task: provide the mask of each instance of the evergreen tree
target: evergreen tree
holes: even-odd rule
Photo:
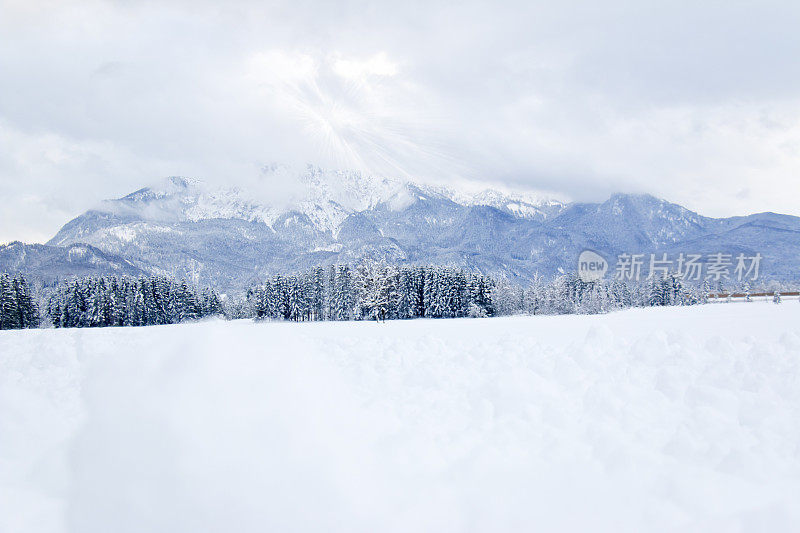
[[[323,320],[326,318],[325,311],[326,307],[325,296],[325,271],[323,267],[319,267],[314,270],[311,280],[311,293],[310,297],[311,317],[312,320]]]
[[[21,327],[18,314],[18,306],[14,289],[12,282],[7,273],[0,275],[0,329],[16,329]]]

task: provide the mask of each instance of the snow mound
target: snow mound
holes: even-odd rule
[[[92,532],[265,531],[510,531],[535,530],[614,531],[796,531],[800,526],[800,337],[797,332],[800,304],[787,302],[634,310],[603,316],[528,317],[375,323],[284,323],[218,322],[142,328],[0,332],[0,531]]]

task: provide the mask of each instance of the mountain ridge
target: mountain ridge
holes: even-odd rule
[[[800,253],[800,217],[768,213],[716,219],[700,215],[679,205],[645,194],[616,193],[602,203],[564,203],[550,198],[534,198],[487,189],[470,194],[457,190],[342,171],[327,171],[310,166],[298,180],[300,193],[270,205],[233,188],[212,188],[195,179],[173,177],[102,204],[67,222],[45,246],[58,247],[86,244],[141,271],[172,275],[227,288],[239,288],[271,274],[370,257],[403,264],[446,264],[479,271],[523,283],[538,274],[549,276],[574,269],[577,256],[583,249],[594,249],[610,260],[622,253],[761,253],[765,259],[765,274],[781,279],[797,279],[795,265]],[[273,174],[288,181],[283,169],[277,167]],[[0,261],[0,270],[9,267]]]

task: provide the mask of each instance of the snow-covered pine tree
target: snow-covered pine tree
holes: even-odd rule
[[[16,310],[18,327],[23,328],[34,328],[39,326],[40,318],[37,304],[31,292],[27,281],[21,274],[17,274],[11,281],[15,302],[16,300]]]
[[[48,299],[46,307],[46,313],[50,320],[52,325],[57,328],[62,326],[61,319],[62,321],[62,315],[60,299],[60,295],[56,293],[51,295]]]
[[[325,313],[326,307],[325,297],[326,293],[325,288],[325,271],[323,267],[318,267],[314,269],[311,279],[311,299],[310,303],[311,317],[312,320],[325,320],[326,316]]]
[[[326,305],[325,314],[326,320],[336,320],[336,280],[337,266],[334,264],[329,264],[326,270],[325,291],[325,301]]]
[[[359,318],[380,321],[386,319],[389,309],[389,288],[388,271],[385,265],[378,262],[364,259],[360,262],[356,269],[355,278],[355,283],[359,314]]]
[[[545,300],[545,284],[543,279],[537,271],[533,276],[526,292],[525,299],[525,312],[532,315],[536,315],[541,313]]]
[[[411,280],[412,285],[410,299],[410,316],[413,318],[421,318],[425,316],[425,295],[426,269],[421,266],[417,266],[412,269]]]
[[[201,316],[205,317],[216,316],[220,316],[224,315],[222,305],[216,293],[213,289],[207,287],[202,290],[200,299],[201,303],[200,305],[201,309]]]
[[[387,265],[383,270],[383,274],[385,278],[386,306],[386,312],[383,320],[394,320],[399,318],[400,296],[400,279],[399,270],[391,265]]]
[[[273,279],[275,302],[276,317],[285,320],[290,320],[292,315],[292,304],[290,300],[290,290],[289,279],[280,275],[276,275]]]
[[[299,321],[302,314],[302,304],[301,299],[302,297],[298,279],[296,276],[289,276],[286,280],[286,290],[288,302],[289,314],[288,319],[295,321]]]
[[[402,319],[414,318],[418,316],[418,291],[416,287],[416,276],[415,269],[407,267],[403,267],[399,269],[397,279],[397,318]]]
[[[700,297],[700,303],[707,303],[711,290],[711,286],[708,279],[705,279],[702,284],[701,292]]]
[[[425,272],[424,285],[424,300],[425,316],[431,318],[441,318],[443,315],[443,300],[442,289],[444,285],[441,269],[436,267],[428,267]]]
[[[15,292],[13,287],[11,278],[5,273],[0,275],[0,329],[16,329],[20,327],[17,309],[18,309]]]
[[[339,265],[336,270],[336,276],[333,290],[334,308],[333,320],[352,320],[354,317],[354,311],[356,307],[355,292],[353,285],[351,268],[347,265]]]
[[[476,301],[476,304],[485,310],[486,316],[490,317],[495,316],[496,312],[493,299],[494,287],[494,282],[490,279],[482,275],[481,274],[478,284],[479,289]]]
[[[648,306],[660,306],[664,305],[663,290],[663,285],[661,281],[653,277],[649,284],[649,293],[647,303]]]

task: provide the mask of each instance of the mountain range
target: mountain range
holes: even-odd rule
[[[172,177],[117,199],[107,201],[70,221],[45,245],[13,243],[0,247],[0,270],[25,272],[46,280],[86,274],[166,274],[229,290],[240,289],[273,273],[298,271],[319,265],[357,261],[363,257],[380,258],[392,263],[450,265],[505,277],[514,282],[527,282],[537,273],[546,276],[574,270],[578,254],[585,249],[596,250],[613,265],[620,253],[695,253],[762,254],[761,273],[766,278],[797,281],[800,252],[800,217],[767,213],[720,219],[705,217],[680,206],[648,195],[616,194],[603,203],[566,203],[530,194],[512,194],[489,189],[473,195],[451,189],[345,171],[330,171],[312,167],[290,177],[282,167],[266,169],[266,183],[296,183],[294,192],[278,199],[267,192],[261,200],[240,189],[211,187],[197,180]]]

